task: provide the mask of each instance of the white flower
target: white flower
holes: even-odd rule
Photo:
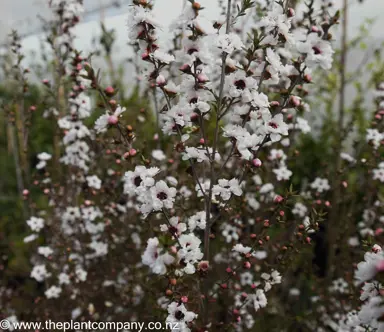
[[[51,286],[48,290],[45,291],[45,294],[48,299],[54,298],[58,298],[60,295],[62,291],[63,290],[59,287],[55,286]]]
[[[303,203],[297,202],[292,210],[292,213],[297,215],[301,217],[304,217],[306,214],[308,210],[306,206]]]
[[[252,249],[251,247],[245,247],[241,244],[239,243],[234,246],[232,250],[240,253],[245,254],[249,253]]]
[[[344,279],[340,278],[336,279],[338,280],[333,280],[330,289],[331,291],[341,293],[343,294],[347,292],[348,288],[348,284]]]
[[[239,238],[239,236],[237,228],[229,224],[224,224],[222,234],[225,238],[227,243],[229,243],[233,241],[233,240],[237,241]]]
[[[311,130],[311,128],[307,120],[304,119],[300,117],[297,117],[296,120],[296,125],[295,123],[294,128],[299,130],[303,133],[305,134],[310,132]]]
[[[384,182],[384,169],[383,167],[379,167],[381,168],[375,169],[372,170],[373,174],[373,180],[379,180],[380,182]]]
[[[233,33],[229,33],[231,34],[222,34],[217,37],[216,42],[217,47],[223,51],[229,54],[236,50],[241,50],[244,46],[240,38],[237,34]]]
[[[171,62],[175,61],[175,57],[174,56],[163,52],[159,50],[156,50],[152,55],[154,59],[162,63],[167,64],[171,63]]]
[[[197,227],[201,229],[205,229],[206,227],[206,212],[204,211],[200,211],[195,214],[188,219],[188,225],[189,229],[191,232],[195,230]]]
[[[253,302],[253,303],[255,310],[256,311],[257,311],[261,308],[262,308],[266,307],[267,303],[267,299],[263,290],[261,289],[257,289],[256,294],[252,294],[250,297],[250,298]]]
[[[280,181],[285,180],[289,180],[289,179],[292,175],[292,171],[291,171],[284,165],[283,164],[280,168],[276,169],[273,170],[273,171],[276,175],[277,180]]]
[[[342,153],[341,151],[340,156],[342,159],[347,161],[351,163],[355,163],[356,161],[356,159],[352,157],[352,156],[347,153],[343,152]]]
[[[305,216],[304,221],[303,219],[303,224],[308,234],[313,233],[316,231],[312,228],[311,223],[309,216]]]
[[[271,141],[276,142],[280,140],[281,136],[285,136],[288,135],[288,125],[284,122],[283,117],[283,115],[279,113],[279,114],[275,115],[272,119],[267,122],[267,129],[270,135]]]
[[[42,246],[38,248],[38,252],[39,254],[45,256],[43,257],[48,257],[53,254],[53,250],[49,247],[48,246],[44,247]]]
[[[226,79],[226,88],[229,94],[233,98],[241,98],[244,103],[251,102],[253,98],[253,92],[257,92],[258,86],[257,82],[254,78],[247,76],[242,72],[238,71],[238,72],[229,75]]]
[[[89,187],[95,188],[96,189],[100,189],[102,181],[95,175],[91,176],[87,176],[86,179]]]
[[[268,16],[262,18],[258,25],[260,27],[265,28],[266,37],[262,40],[261,44],[265,45],[268,44],[272,45],[276,45],[278,41],[280,36],[283,36],[285,40],[290,42],[293,39],[289,31],[291,27],[291,20],[283,13],[283,9],[280,5],[274,4],[273,10],[268,12]]]
[[[213,195],[218,196],[216,195],[221,196],[221,198],[225,201],[229,200],[232,194],[237,196],[241,196],[243,192],[240,186],[238,179],[234,178],[230,180],[222,179],[218,180],[218,185],[214,185],[213,188]]]
[[[142,257],[142,263],[150,267],[153,273],[163,275],[167,272],[166,265],[170,265],[174,262],[175,258],[166,252],[162,254],[162,250],[159,246],[159,242],[158,238],[150,238],[147,243],[147,247]]]
[[[160,225],[160,227],[161,231],[166,232],[168,231],[173,235],[179,236],[188,229],[185,223],[181,223],[179,219],[179,217],[173,217],[169,218],[169,224],[164,224]]]
[[[252,273],[251,273],[247,271],[247,272],[242,273],[240,276],[240,282],[242,286],[248,285],[252,285],[253,281],[253,277]]]
[[[379,246],[380,250],[378,251],[370,252],[366,252],[364,256],[364,261],[359,263],[357,266],[357,270],[355,272],[355,280],[356,278],[359,283],[370,280],[376,275],[377,271],[377,270],[376,266],[378,262],[384,259],[383,254],[383,252]]]
[[[38,218],[33,216],[28,220],[27,219],[27,224],[31,229],[31,230],[36,232],[40,232],[40,230],[44,228],[44,221],[42,218]]]
[[[150,189],[152,200],[152,206],[155,211],[158,211],[164,208],[172,209],[176,194],[176,189],[172,187],[168,187],[168,186],[165,181],[161,180],[157,182],[155,186]]]
[[[70,284],[70,279],[68,274],[64,273],[60,273],[58,277],[59,281],[60,286],[61,285],[64,284]]]
[[[75,270],[75,272],[76,276],[79,281],[84,281],[82,282],[86,281],[88,272],[84,270],[81,266],[77,266]]]
[[[92,255],[89,256],[91,257],[98,257],[107,255],[108,251],[108,245],[109,244],[98,241],[93,240],[89,245],[90,248],[94,250],[94,254]]]
[[[327,70],[331,69],[333,60],[333,52],[331,45],[328,41],[323,40],[317,33],[311,33],[307,36],[307,40],[304,42],[298,42],[296,45],[298,52],[306,54],[305,63],[309,68],[313,68],[319,65],[324,69]]]
[[[168,305],[168,315],[166,319],[166,323],[172,327],[172,332],[190,332],[190,329],[187,324],[191,322],[196,318],[197,318],[197,314],[187,310],[184,304],[180,304],[176,302],[172,302],[172,303]]]
[[[153,150],[152,153],[152,157],[157,160],[160,161],[164,160],[165,158],[166,160],[166,156],[162,150]]]
[[[32,234],[24,238],[24,243],[28,243],[33,241],[38,238],[38,235],[36,234]]]
[[[106,113],[98,118],[95,123],[95,129],[97,133],[102,133],[107,131],[107,128],[109,124],[116,124],[118,121],[119,116],[124,112],[127,111],[125,107],[118,106],[112,115],[107,111],[106,112]]]
[[[203,258],[203,254],[200,248],[201,240],[192,233],[188,234],[182,234],[179,239],[179,244],[180,242],[181,247],[178,252],[178,256],[180,263],[185,266],[183,270],[186,274],[191,274],[195,273],[195,268],[194,264],[201,260]]]
[[[317,192],[321,193],[330,189],[330,187],[328,179],[322,178],[317,177],[311,185],[311,188],[316,190]]]
[[[148,169],[144,166],[136,166],[135,171],[129,171],[125,173],[125,179],[124,192],[130,195],[139,194],[143,191],[146,191],[156,183],[153,177],[159,173],[160,169],[156,167],[148,168]]]
[[[43,264],[41,265],[35,265],[32,270],[30,276],[40,282],[44,281],[46,278],[51,276],[50,272],[49,274],[48,272],[45,265]]]
[[[44,152],[39,154],[38,153],[37,157],[40,161],[39,162],[36,166],[37,169],[41,169],[45,167],[47,165],[47,161],[51,159],[52,157],[53,156],[47,153]]]
[[[285,161],[287,157],[283,150],[279,149],[271,149],[270,152],[269,159],[272,160],[280,160],[278,161],[283,162]]]
[[[262,112],[263,112],[267,111],[270,105],[269,103],[268,96],[263,93],[260,93],[256,91],[253,91],[252,94],[252,98],[251,102],[252,106],[256,107]]]

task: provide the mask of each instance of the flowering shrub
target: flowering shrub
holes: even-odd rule
[[[43,95],[41,105],[26,104],[30,84],[17,34],[13,34],[11,64],[3,66],[16,82],[13,98],[2,103],[10,125],[18,128],[21,150],[14,152],[20,193],[29,234],[23,239],[32,268],[28,275],[36,283],[22,301],[33,301],[33,307],[27,310],[14,299],[23,292],[8,281],[1,290],[4,317],[21,320],[32,320],[161,321],[178,323],[174,331],[270,330],[283,331],[381,331],[383,311],[380,278],[383,267],[382,248],[371,241],[381,241],[383,216],[382,189],[379,185],[384,181],[383,142],[384,89],[380,75],[375,72],[377,110],[363,136],[358,133],[350,155],[344,143],[357,122],[353,114],[348,125],[341,116],[333,134],[335,139],[317,153],[315,137],[307,117],[316,96],[310,90],[322,89],[322,79],[333,66],[334,54],[331,31],[341,15],[325,0],[317,11],[312,0],[299,16],[285,1],[259,2],[247,0],[222,2],[223,15],[213,22],[205,18],[203,5],[193,0],[186,3],[179,18],[168,26],[174,38],[174,46],[170,47],[156,36],[160,27],[149,0],[133,0],[128,20],[129,42],[141,57],[135,65],[140,82],[135,92],[142,99],[152,99],[145,109],[121,97],[121,82],[104,83],[103,75],[93,64],[93,55],[86,55],[73,47],[74,29],[83,10],[81,0],[52,0],[50,5],[54,15],[47,40],[52,48],[54,75],[42,81]],[[29,129],[36,124],[36,108],[43,111],[45,120],[53,130],[48,151],[38,150],[31,176],[28,167]],[[324,157],[312,167],[301,167],[320,155]],[[371,246],[354,273],[354,265]],[[109,55],[111,45],[103,42]],[[337,60],[343,74],[344,62]],[[341,96],[346,82],[340,82]],[[341,104],[342,115],[347,106]]]

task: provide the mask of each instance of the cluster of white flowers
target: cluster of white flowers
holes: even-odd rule
[[[364,261],[359,263],[355,272],[355,278],[358,285],[364,283],[361,291],[360,300],[363,302],[358,311],[351,311],[345,318],[340,320],[339,323],[338,331],[383,331],[384,327],[384,323],[380,320],[384,312],[383,299],[381,293],[384,287],[375,278],[376,274],[384,272],[384,256],[382,248],[378,245],[374,245],[371,251],[365,253],[364,257]],[[341,288],[337,287],[339,291],[341,290],[345,291],[345,284]]]
[[[84,92],[72,92],[69,100],[70,106],[70,110],[69,114],[62,117],[58,120],[58,125],[64,132],[63,143],[65,147],[65,155],[59,160],[65,164],[78,167],[87,172],[89,168],[88,164],[90,161],[91,152],[86,139],[90,137],[91,133],[87,127],[83,124],[82,120],[83,120],[90,116],[92,107],[90,97]],[[78,81],[84,77],[81,76],[81,71],[76,67],[75,72]],[[75,89],[73,90],[77,91],[80,89]],[[84,85],[82,90],[85,90]]]
[[[150,213],[156,211],[161,211],[164,209],[172,209],[175,201],[177,191],[176,188],[169,187],[166,182],[162,180],[155,182],[154,177],[159,171],[159,169],[154,167],[148,169],[143,166],[137,166],[134,171],[128,171],[125,175],[125,193],[132,195],[135,194],[140,205],[139,208],[145,218]]]
[[[44,152],[38,154],[37,157],[39,159],[39,163],[36,166],[37,169],[42,169],[46,167],[47,163],[47,161],[51,159],[53,157],[49,154]]]

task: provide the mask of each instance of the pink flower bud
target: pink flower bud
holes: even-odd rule
[[[199,262],[198,266],[198,270],[203,271],[207,271],[209,268],[209,262],[207,261],[202,261],[200,262]]]
[[[319,32],[319,31],[318,27],[314,26],[312,26],[311,29],[312,32],[317,32],[315,33]]]
[[[376,270],[379,272],[383,272],[384,270],[384,260],[379,261],[376,265]]]
[[[24,189],[22,193],[24,196],[30,195],[29,194],[29,190],[25,189]]]
[[[159,75],[156,80],[157,85],[160,86],[164,86],[166,84],[166,80],[163,75]]]
[[[262,163],[260,159],[256,158],[255,160],[254,158],[252,162],[253,166],[257,167],[261,167]]]
[[[249,269],[251,268],[251,263],[248,261],[247,260],[244,264],[244,268]]]
[[[200,84],[201,83],[205,83],[209,81],[209,79],[205,74],[201,73],[199,74],[198,74],[197,78]]]
[[[203,139],[202,137],[199,141],[200,144],[204,145],[205,143],[204,137]]]
[[[293,8],[288,8],[287,16],[290,18],[294,16],[295,14],[295,12]]]
[[[30,106],[30,111],[34,112],[35,110],[36,112],[36,106]]]
[[[187,296],[183,296],[182,295],[181,300],[183,303],[187,303],[188,301],[188,297]]]
[[[312,76],[309,74],[305,74],[304,77],[304,81],[308,83],[311,83],[312,81]]]
[[[299,97],[295,96],[291,96],[291,102],[294,107],[298,107],[301,103],[301,101]]]
[[[180,67],[180,71],[184,72],[185,73],[190,73],[191,71],[191,67],[187,64],[185,64]]]
[[[147,60],[149,59],[149,54],[147,51],[145,52],[141,55],[142,60],[146,61]]]
[[[375,236],[381,236],[379,235],[383,234],[384,230],[383,228],[379,228],[375,230]]]
[[[277,107],[280,106],[280,103],[277,101],[273,101],[269,104],[273,107]]]
[[[137,152],[136,150],[132,148],[132,149],[129,150],[129,154],[130,156],[134,156],[138,153]]]
[[[275,195],[274,202],[276,203],[280,203],[284,200],[282,196],[278,195],[276,197]]]
[[[118,119],[117,116],[113,115],[111,115],[110,117],[109,115],[108,122],[110,125],[114,125],[118,123]]]
[[[107,96],[111,96],[110,97],[114,95],[115,94],[115,90],[112,86],[108,86],[105,90],[105,94],[106,92]]]
[[[226,267],[226,272],[229,273],[233,272],[232,271],[232,270],[229,266],[227,269]]]
[[[174,246],[171,247],[171,252],[175,254],[177,253],[177,248]]]

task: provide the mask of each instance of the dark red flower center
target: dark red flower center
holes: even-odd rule
[[[269,125],[270,126],[275,129],[279,128],[278,127],[278,125],[276,123],[272,122],[270,122]]]
[[[315,54],[317,55],[322,53],[322,52],[319,47],[315,46],[312,48]]]
[[[246,84],[244,80],[239,80],[235,81],[234,85],[235,85],[237,89],[242,90],[244,90],[246,88]]]
[[[176,311],[175,314],[175,318],[178,320],[182,320],[185,316],[183,312],[181,311]]]
[[[162,192],[161,192],[157,194],[157,198],[161,200],[166,200],[168,196],[167,195],[166,193]]]
[[[141,177],[139,176],[138,176],[133,180],[135,181],[133,181],[136,187],[140,186],[140,185],[142,181]]]

